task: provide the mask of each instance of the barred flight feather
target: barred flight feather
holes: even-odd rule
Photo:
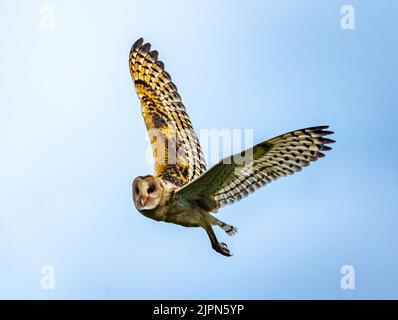
[[[237,201],[253,192],[257,189],[283,176],[290,175],[301,170],[312,162],[324,156],[323,151],[327,151],[332,149],[326,145],[335,141],[324,137],[333,133],[333,132],[325,130],[329,126],[317,126],[294,131],[279,136],[259,144],[250,149],[246,150],[244,153],[250,152],[253,156],[251,160],[243,164],[236,161],[238,155],[231,156],[221,161],[197,179],[179,190],[176,195],[189,201],[197,203],[206,210],[214,212],[220,207],[227,204],[231,204]]]
[[[175,84],[171,81],[171,77],[165,69],[163,62],[158,61],[158,51],[150,51],[151,47],[149,43],[143,44],[142,38],[135,42],[131,48],[129,62],[131,76],[134,82],[137,93],[141,103],[142,112],[151,141],[155,163],[155,175],[180,187],[195,179],[206,171],[205,160],[200,145]]]

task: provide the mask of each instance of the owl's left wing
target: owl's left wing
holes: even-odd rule
[[[165,71],[163,62],[158,59],[158,51],[150,51],[150,43],[144,44],[142,38],[134,43],[130,52],[129,63],[130,71],[141,105],[142,113],[148,132],[152,147],[155,166],[155,175],[180,187],[200,176],[206,170],[204,157],[200,145],[178,91],[169,74]]]
[[[324,137],[325,136],[334,133],[326,130],[329,126],[318,126],[290,132],[261,143],[240,153],[224,159],[210,169],[196,180],[176,191],[175,198],[181,201],[187,201],[210,212],[216,212],[218,208],[224,205],[233,203],[248,195],[260,187],[276,180],[280,177],[290,175],[299,171],[313,161],[324,156],[322,152],[332,149],[327,144],[335,141]]]

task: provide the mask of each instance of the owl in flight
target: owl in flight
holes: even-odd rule
[[[136,209],[146,217],[159,221],[163,221],[189,227],[201,227],[206,231],[214,250],[226,256],[232,255],[225,243],[218,241],[212,227],[218,226],[231,236],[237,232],[236,228],[216,218],[214,214],[221,206],[234,203],[259,188],[283,176],[287,176],[299,171],[313,161],[324,156],[323,152],[331,149],[328,145],[334,141],[324,137],[333,133],[327,130],[328,126],[316,126],[289,132],[258,144],[238,154],[227,157],[211,168],[206,170],[205,162],[199,142],[177,89],[163,63],[158,58],[158,51],[150,51],[151,45],[140,38],[133,44],[129,57],[129,66],[132,79],[140,101],[142,114],[147,128],[153,151],[155,171],[153,175],[138,176],[132,183],[132,196]]]

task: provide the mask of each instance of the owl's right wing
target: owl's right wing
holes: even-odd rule
[[[294,131],[279,136],[256,145],[240,153],[224,159],[198,178],[185,186],[177,190],[175,195],[176,199],[196,205],[210,212],[216,212],[218,208],[224,205],[234,203],[259,188],[283,176],[287,176],[299,171],[313,161],[324,156],[322,152],[332,149],[326,145],[335,141],[324,137],[325,136],[334,133],[326,130],[329,126],[317,126]]]
[[[172,81],[169,73],[165,71],[164,63],[158,59],[158,54],[156,50],[150,52],[151,46],[148,42],[144,44],[141,37],[133,45],[130,52],[129,61],[130,72],[138,96],[140,100],[142,114],[146,125],[152,146],[155,165],[155,175],[180,187],[194,180],[206,171],[205,162],[201,147],[176,86]]]

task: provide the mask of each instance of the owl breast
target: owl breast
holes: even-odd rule
[[[202,225],[204,215],[207,214],[202,209],[198,207],[194,207],[190,204],[186,202],[182,202],[176,201],[170,205],[166,213],[164,222],[167,222],[181,225],[187,227],[198,227]]]

